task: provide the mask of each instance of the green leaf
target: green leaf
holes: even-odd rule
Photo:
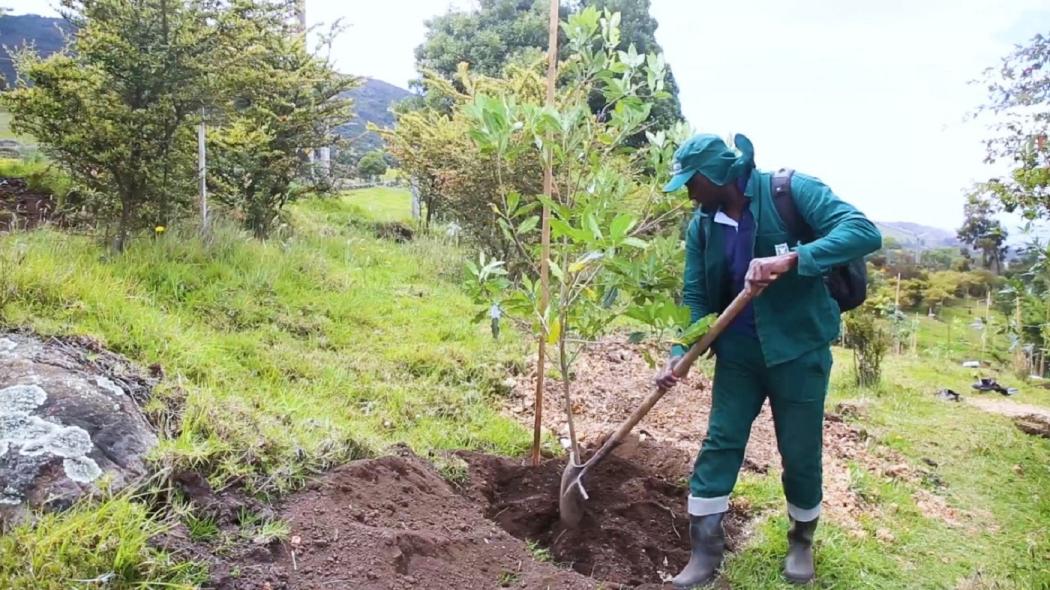
[[[654,319],[650,309],[649,309],[644,306],[632,306],[624,313],[627,317],[634,319],[645,324],[650,325],[654,323]]]
[[[558,318],[554,318],[550,324],[550,328],[547,339],[547,344],[553,344],[557,343],[561,335],[561,324]]]
[[[512,192],[507,195],[507,215],[513,215],[513,214],[517,208],[520,201],[521,195],[516,192]]]
[[[558,264],[554,261],[550,259],[549,264],[550,274],[561,282],[564,282],[565,278],[564,274],[562,270]]]
[[[648,349],[643,349],[642,353],[643,357],[650,369],[655,369],[657,363],[651,353]]]
[[[648,246],[647,242],[638,238],[634,237],[629,237],[623,240],[623,244],[636,248],[643,249],[647,248]]]
[[[564,221],[553,217],[550,221],[552,230],[556,235],[568,237],[575,242],[587,242],[589,237],[587,233],[581,229],[574,228]]]
[[[674,324],[683,328],[688,327],[691,317],[691,309],[687,306],[677,306],[673,320]]]
[[[646,334],[643,332],[633,332],[628,335],[627,342],[631,344],[638,344],[642,342],[645,338]]]
[[[535,201],[522,205],[515,210],[515,216],[522,216],[527,215],[541,207],[541,203]]]
[[[586,224],[592,236],[596,240],[601,240],[603,236],[593,212],[589,212],[585,217]]]
[[[571,218],[571,213],[568,208],[545,195],[537,195],[537,199],[544,205],[548,207],[551,211],[556,213],[559,218],[566,219]]]
[[[536,228],[540,220],[540,216],[535,215],[528,218],[523,222],[519,226],[517,232],[519,235],[528,233],[529,232]]]
[[[636,221],[631,215],[625,213],[617,216],[612,222],[610,228],[610,237],[615,241],[620,240],[635,225]]]
[[[710,314],[701,318],[688,327],[675,341],[675,343],[690,347],[702,338],[708,331],[718,317],[718,314]]]

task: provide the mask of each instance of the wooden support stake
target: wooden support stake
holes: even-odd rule
[[[538,466],[540,462],[540,446],[545,375],[545,364],[547,336],[548,331],[545,320],[538,343],[533,442],[531,460],[533,466]],[[557,55],[559,16],[559,0],[550,0],[549,17],[549,31],[546,105],[551,107],[554,103],[557,68]],[[540,267],[541,290],[539,311],[542,317],[546,317],[549,304],[550,209],[545,203],[542,211],[541,234],[542,257]],[[553,194],[553,152],[546,146],[543,192],[550,199]]]

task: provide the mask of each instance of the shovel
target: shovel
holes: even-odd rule
[[[563,473],[561,481],[559,507],[560,521],[565,527],[573,528],[578,525],[584,515],[584,502],[589,498],[583,484],[583,478],[586,473],[604,459],[649,412],[668,390],[663,388],[659,388],[646,399],[589,460],[582,464],[577,463],[579,452],[575,446],[570,452],[569,463]],[[745,288],[733,300],[699,341],[695,343],[676,365],[673,372],[676,377],[682,378],[698,358],[705,353],[714,341],[750,301],[754,295],[751,289]]]

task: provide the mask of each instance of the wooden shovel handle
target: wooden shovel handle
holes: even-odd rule
[[[673,371],[674,375],[680,378],[684,376],[700,356],[706,352],[714,341],[747,305],[753,299],[753,291],[749,288],[745,288],[733,300],[699,341],[692,345],[688,352],[679,360]],[[621,443],[623,439],[666,393],[668,389],[658,387],[631,415],[603,445],[586,464],[593,464],[598,463],[617,446]]]
[[[706,353],[714,341],[751,301],[753,297],[753,290],[746,288],[740,292],[720,315],[701,339],[692,346],[676,365],[673,372],[676,378],[683,378],[699,357]]]

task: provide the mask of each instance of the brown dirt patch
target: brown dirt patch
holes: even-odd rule
[[[1050,418],[1040,414],[1031,414],[1015,417],[1013,420],[1017,428],[1029,435],[1038,436],[1050,439]]]
[[[0,231],[9,231],[19,229],[31,229],[45,222],[50,216],[54,208],[54,200],[50,194],[36,192],[30,189],[23,178],[0,178]]]
[[[582,353],[574,367],[575,377],[573,384],[574,416],[577,435],[582,445],[598,443],[632,413],[653,390],[654,371],[644,360],[643,347],[612,340],[606,340],[595,344]],[[647,416],[640,422],[635,431],[642,439],[678,449],[694,459],[706,430],[711,402],[710,379],[695,367],[685,382],[666,394]],[[763,473],[779,463],[771,414],[767,403],[754,423],[745,457],[745,469]],[[507,410],[523,423],[532,424],[535,370],[533,358],[528,370],[516,377],[516,383],[508,399]],[[568,435],[560,381],[548,379],[545,384],[544,427],[567,441]],[[679,476],[689,475],[686,469]]]
[[[559,524],[558,495],[564,460],[550,460],[535,469],[516,460],[473,453],[460,454],[471,466],[469,494],[488,506],[485,514],[517,538],[532,540],[549,549],[554,561],[592,578],[613,584],[642,588],[659,588],[684,566],[689,557],[688,520],[684,502],[689,492],[681,480],[682,467],[692,459],[677,449],[664,447],[632,437],[587,476],[584,483],[589,495],[583,521],[576,529],[565,529]],[[747,516],[735,507],[725,522],[730,550],[739,545]]]
[[[1029,415],[1040,416],[1050,421],[1050,408],[1016,402],[1006,399],[1000,399],[970,396],[966,400],[968,403],[988,412],[995,413],[1009,417],[1020,417]]]
[[[614,430],[652,392],[654,371],[644,360],[644,347],[624,343],[621,339],[611,338],[592,345],[582,353],[574,368],[576,372],[573,385],[574,413],[578,435],[584,443],[594,444]],[[850,462],[856,462],[875,474],[918,484],[935,473],[933,469],[910,466],[898,453],[875,444],[869,433],[855,424],[867,413],[865,401],[841,404],[827,413],[824,428],[824,511],[829,518],[861,535],[865,534],[859,523],[861,515],[870,514],[873,508],[854,490],[849,467]],[[691,461],[699,449],[707,428],[711,402],[709,378],[695,367],[687,381],[665,396],[634,430],[640,438],[687,453],[689,460],[682,462],[678,477],[686,477],[691,471]],[[754,422],[745,456],[743,470],[760,473],[779,469],[780,460],[768,401]],[[531,428],[535,369],[533,364],[519,376],[506,404],[507,412]],[[549,379],[546,384],[544,426],[563,439],[568,439],[559,381]],[[944,500],[929,493],[930,498],[919,504],[925,515],[955,522],[960,514],[941,508]]]
[[[688,518],[684,510],[686,489],[665,473],[677,473],[688,455],[632,439],[590,475],[585,483],[592,495],[583,524],[575,530],[561,529],[557,510],[558,490],[564,461],[553,458],[535,469],[518,460],[464,451],[455,456],[468,464],[468,476],[460,489],[446,482],[430,463],[402,449],[396,455],[350,463],[329,473],[291,496],[271,515],[291,527],[288,540],[258,545],[248,539],[205,547],[186,542],[184,530],[169,536],[165,545],[211,564],[211,587],[227,589],[354,589],[459,588],[594,589],[604,582],[609,587],[658,588],[688,560]],[[727,523],[731,544],[739,539],[745,517],[734,511]],[[528,547],[527,541],[549,549],[550,562]]]

